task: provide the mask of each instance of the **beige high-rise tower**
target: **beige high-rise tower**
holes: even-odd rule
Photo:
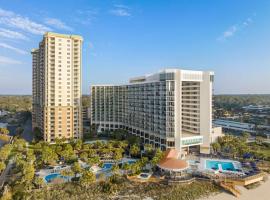
[[[43,134],[44,140],[48,142],[54,142],[56,138],[73,138],[77,139],[82,137],[82,117],[81,110],[82,104],[81,79],[82,57],[82,37],[77,35],[67,35],[48,32],[44,36],[37,49],[32,50],[33,71],[32,90],[33,95],[32,118],[32,125],[33,129],[38,128]]]

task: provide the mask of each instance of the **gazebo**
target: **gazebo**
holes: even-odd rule
[[[189,163],[184,160],[179,159],[179,153],[177,150],[173,149],[167,149],[164,156],[158,164],[157,166],[162,170],[168,173],[169,173],[170,176],[176,177],[180,177],[185,174],[186,171],[189,167]]]

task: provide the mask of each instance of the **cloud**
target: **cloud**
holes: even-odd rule
[[[238,32],[249,26],[253,22],[252,18],[247,18],[247,19],[239,24],[236,24],[232,26],[225,31],[223,32],[221,36],[216,39],[219,41],[224,41],[231,37],[232,37]]]
[[[58,29],[66,30],[68,31],[72,31],[73,29],[69,26],[68,26],[63,22],[59,19],[53,18],[46,18],[45,21],[46,24],[49,25],[50,25]]]
[[[28,38],[26,36],[19,32],[9,30],[9,29],[0,28],[0,37],[3,37],[11,39],[15,39],[28,40]]]
[[[14,51],[20,54],[26,54],[29,53],[25,51],[18,48],[12,46],[5,43],[0,42],[0,47]]]
[[[83,25],[88,25],[92,23],[93,21],[97,19],[97,14],[98,16],[99,12],[97,9],[80,9],[75,11],[75,17],[73,18],[74,22],[79,23]]]
[[[4,65],[15,64],[22,64],[22,62],[17,60],[12,59],[12,58],[1,56],[0,57],[0,64]]]
[[[44,32],[49,31],[52,29],[44,25],[33,21],[26,17],[16,14],[15,13],[10,11],[4,10],[0,8],[0,24],[3,24],[10,27],[17,28],[30,33],[40,35],[44,34]]]
[[[123,17],[127,17],[131,16],[130,8],[128,6],[122,5],[114,5],[114,8],[111,10],[110,11],[111,14],[117,16]]]

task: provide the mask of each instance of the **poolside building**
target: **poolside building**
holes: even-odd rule
[[[166,150],[165,154],[158,164],[157,166],[162,170],[169,173],[170,175],[173,174],[176,176],[180,176],[184,174],[185,174],[185,172],[189,167],[189,165],[187,161],[180,159],[180,152],[174,149],[169,149],[167,150]]]
[[[107,130],[124,129],[130,133],[140,137],[144,143],[149,143],[164,150],[170,148],[174,148],[179,151],[181,156],[185,155],[189,147],[194,146],[199,148],[201,153],[210,153],[210,145],[215,138],[216,132],[221,130],[212,127],[212,96],[214,76],[213,72],[194,71],[177,69],[165,69],[153,74],[138,77],[130,79],[128,84],[118,85],[95,85],[91,86],[91,124],[98,126],[98,130],[103,131]]]

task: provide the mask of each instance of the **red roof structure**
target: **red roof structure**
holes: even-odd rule
[[[162,169],[167,171],[171,171],[178,172],[182,171],[188,168],[189,166],[188,162],[187,162],[184,160],[178,159],[179,157],[179,152],[177,150],[173,149],[167,149],[163,158],[159,163],[158,166]]]

